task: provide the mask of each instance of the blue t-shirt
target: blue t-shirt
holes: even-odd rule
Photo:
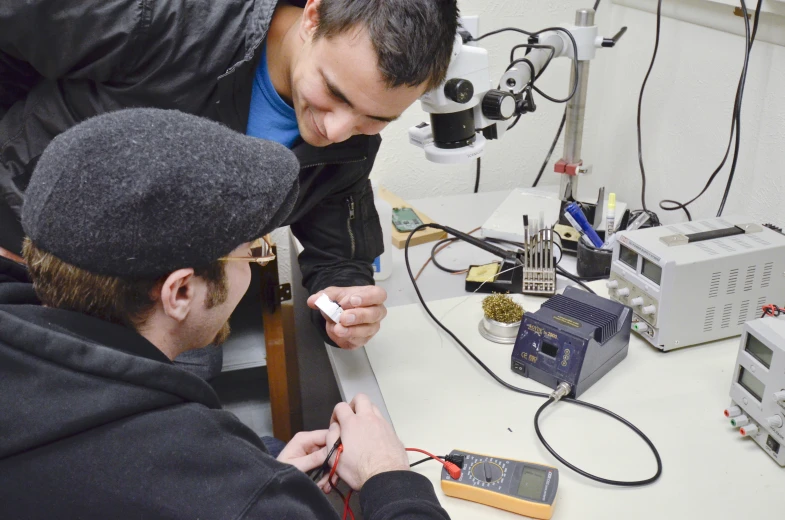
[[[254,79],[246,134],[253,137],[261,138],[277,142],[291,149],[300,136],[295,111],[291,106],[284,101],[276,91],[271,81],[267,65],[266,40],[263,45],[261,57]]]

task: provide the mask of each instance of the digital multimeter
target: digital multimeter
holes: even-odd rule
[[[465,452],[453,449],[450,456],[464,456],[461,477],[457,480],[451,478],[446,469],[442,469],[441,486],[446,495],[476,502],[526,516],[546,520],[551,519],[558,483],[558,470],[553,467]]]

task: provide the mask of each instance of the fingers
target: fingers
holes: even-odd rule
[[[347,403],[343,402],[336,405],[332,414],[331,423],[337,422],[340,427],[341,422],[342,423],[349,421],[355,414],[353,408]]]
[[[361,325],[362,324],[371,324],[380,322],[387,316],[387,309],[382,305],[373,305],[375,306],[354,308],[343,312],[340,319],[340,324],[345,327]]]
[[[387,298],[387,293],[383,288],[369,285],[370,286],[342,287],[329,287],[310,296],[307,301],[308,306],[315,309],[316,307],[315,302],[322,294],[326,294],[331,300],[337,302],[343,309],[347,309],[361,307],[369,307],[383,304]]]
[[[348,342],[355,346],[362,346],[376,334],[380,330],[381,324],[377,322],[377,323],[347,327],[339,324],[333,324],[333,326],[327,329],[329,335],[331,328],[334,335],[345,342]]]
[[[306,473],[322,465],[327,454],[326,448],[322,448],[302,457],[301,457],[286,461],[297,468],[301,471]]]
[[[360,414],[373,413],[373,409],[374,405],[370,399],[367,395],[361,393],[356,395],[352,401],[350,406],[354,410],[356,414]]]
[[[311,453],[324,447],[327,443],[328,429],[322,429],[324,430],[307,431],[297,433],[290,442],[295,443],[299,446],[303,453]]]
[[[376,286],[363,286],[359,287],[344,288],[344,292],[340,295],[340,299],[336,300],[342,308],[347,309],[361,307],[369,307],[383,304],[387,298],[387,293],[383,288]]]

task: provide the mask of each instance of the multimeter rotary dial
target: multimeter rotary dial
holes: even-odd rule
[[[504,473],[502,467],[493,462],[481,461],[474,464],[471,469],[471,474],[473,478],[483,483],[488,483],[488,484],[496,482],[502,478]]]

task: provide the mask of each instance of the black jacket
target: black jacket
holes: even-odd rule
[[[260,58],[261,46],[278,0],[101,0],[99,10],[96,3],[83,0],[1,0],[0,5],[0,219],[11,209],[18,215],[29,178],[42,151],[55,136],[86,118],[121,108],[141,106],[175,109],[213,119],[243,134],[247,126],[253,78]],[[305,287],[312,293],[329,286],[373,285],[371,261],[383,251],[383,238],[368,179],[381,140],[379,136],[355,136],[346,142],[320,149],[301,142],[293,148],[301,163],[300,193],[295,210],[286,222],[305,247],[299,258]],[[0,240],[15,226],[15,244],[0,244],[10,250],[19,252],[22,228],[6,216]]]
[[[135,331],[81,314],[39,306],[30,283],[12,282],[20,274],[12,263],[0,258],[0,517],[4,520],[53,519],[57,518],[136,519],[336,519],[340,517],[321,491],[298,469],[278,462],[267,454],[260,438],[230,413],[222,410],[216,394],[205,381],[172,365],[164,355]],[[359,496],[366,520],[402,518],[417,520],[449,518],[439,504],[429,480],[413,472],[388,472],[369,479]]]

